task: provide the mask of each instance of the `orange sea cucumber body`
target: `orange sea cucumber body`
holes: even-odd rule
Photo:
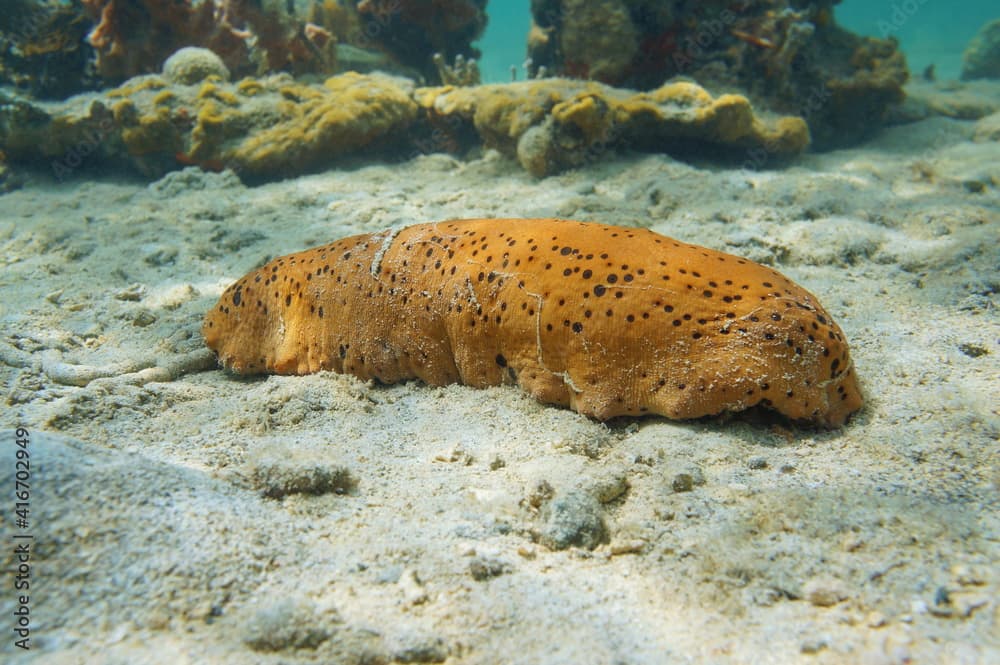
[[[564,405],[597,419],[651,413],[673,418],[692,418],[763,405],[794,419],[836,427],[863,404],[844,334],[815,297],[774,270],[745,259],[670,239],[647,230],[555,219],[484,219],[445,221],[349,238],[274,260],[231,285],[205,319],[203,334],[223,365],[239,373],[303,374],[327,369],[388,383],[417,378],[435,386],[458,382],[477,387],[515,383],[543,402]]]

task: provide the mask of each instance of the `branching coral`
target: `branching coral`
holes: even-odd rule
[[[480,70],[475,59],[466,60],[463,56],[459,55],[455,58],[454,65],[449,65],[442,54],[436,52],[433,57],[433,63],[437,67],[439,78],[443,84],[463,86],[476,85],[481,82]]]

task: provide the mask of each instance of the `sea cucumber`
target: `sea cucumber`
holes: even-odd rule
[[[226,368],[242,374],[300,374],[330,370],[388,384],[415,378],[432,385],[460,383],[476,387],[515,383],[542,402],[562,405],[599,420],[625,415],[659,414],[676,420],[740,411],[759,404],[795,420],[840,427],[863,403],[844,334],[812,294],[772,269],[746,259],[664,237],[649,230],[556,219],[479,219],[420,224],[389,232],[354,236],[268,262],[231,285],[203,321],[204,339]]]

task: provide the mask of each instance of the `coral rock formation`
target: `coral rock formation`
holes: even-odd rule
[[[962,80],[983,79],[1000,79],[1000,18],[984,25],[970,42],[963,55],[963,65],[961,76]]]
[[[276,71],[333,73],[335,65],[334,45],[328,30],[309,23],[290,12],[287,3],[278,1],[248,2],[233,0],[82,0],[83,5],[96,23],[88,38],[97,53],[97,69],[106,80],[118,81],[136,75],[159,71],[165,59],[181,47],[198,46],[210,49],[221,57],[230,71],[237,75]]]
[[[613,84],[624,80],[639,49],[639,31],[630,18],[626,4],[623,0],[564,0],[563,36],[561,46],[566,70],[569,75],[588,78]]]
[[[448,63],[460,55],[472,59],[480,55],[471,43],[482,35],[487,22],[486,0],[360,0],[357,6],[364,28],[361,46],[373,43],[388,52],[400,62],[416,68],[429,80],[435,80],[438,72],[431,56],[440,52]]]
[[[60,2],[38,2],[34,0],[8,0],[0,12],[0,83],[8,83],[21,90],[42,98],[62,98],[80,91],[95,82],[87,70],[91,52],[83,40],[90,26],[86,18],[76,7]]]
[[[283,115],[274,125],[242,140],[231,151],[223,152],[223,159],[250,175],[272,177],[276,174],[293,172],[313,168],[334,156],[355,150],[371,143],[376,139],[404,130],[416,116],[417,108],[408,91],[396,81],[383,76],[348,73],[327,80],[322,89],[312,87],[284,88],[279,92],[296,103],[282,105]]]
[[[402,152],[458,151],[481,143],[517,158],[528,171],[540,177],[582,164],[617,146],[682,154],[687,149],[726,151],[729,157],[741,161],[791,156],[806,148],[810,135],[803,120],[789,116],[768,122],[755,115],[747,99],[737,95],[712,96],[694,83],[674,83],[646,93],[615,89],[601,84],[564,79],[548,79],[487,86],[413,88],[409,79],[349,73],[329,78],[323,84],[305,85],[284,74],[229,83],[212,74],[194,85],[171,84],[161,76],[137,77],[103,95],[82,95],[58,104],[31,103],[21,99],[0,105],[0,140],[11,162],[48,160],[59,174],[73,170],[84,161],[130,166],[151,177],[190,164],[217,171],[228,167],[251,179],[281,178],[330,165],[340,156],[365,148]]]
[[[908,76],[903,56],[893,41],[858,37],[840,28],[833,22],[832,0],[805,3],[785,0],[754,0],[736,4],[722,0],[691,3],[678,0],[603,0],[585,3],[581,0],[532,0],[533,25],[527,39],[533,66],[544,66],[552,73],[650,89],[677,75],[689,76],[703,84],[725,89],[741,88],[777,112],[806,116],[818,147],[830,147],[862,139],[882,125],[891,106],[904,98],[902,87]]]
[[[215,76],[195,86],[170,85],[160,76],[138,77],[102,96],[83,95],[58,105],[33,105],[23,101],[10,105],[0,116],[0,140],[12,158],[21,161],[47,160],[60,176],[85,161],[131,167],[151,177],[190,164],[213,170],[231,168],[248,178],[279,178],[315,169],[357,149],[376,144],[410,125],[418,110],[405,81],[384,76],[348,73],[328,79],[322,85],[303,85],[286,74],[227,83]]]
[[[777,158],[801,152],[809,143],[809,132],[803,120],[787,116],[769,124],[755,116],[747,99],[737,95],[714,97],[692,83],[673,83],[643,94],[603,85],[563,79],[546,79],[470,88],[437,87],[417,89],[415,96],[418,104],[436,117],[456,117],[472,125],[485,144],[517,157],[524,168],[538,176],[552,174],[596,158],[612,146],[630,146],[646,150],[678,150],[688,143],[725,147],[738,157],[756,149]]]

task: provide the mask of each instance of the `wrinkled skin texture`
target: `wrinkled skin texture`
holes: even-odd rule
[[[300,374],[329,370],[390,383],[416,378],[434,386],[458,382],[478,388],[512,382],[543,402],[562,405],[602,421],[620,415],[655,414],[680,419],[735,412],[760,404],[794,420],[838,427],[863,404],[844,334],[812,294],[771,269],[745,259],[666,238],[647,230],[554,219],[448,221],[347,238],[272,261],[230,286],[204,320],[203,335],[224,366],[241,374],[267,373]]]

